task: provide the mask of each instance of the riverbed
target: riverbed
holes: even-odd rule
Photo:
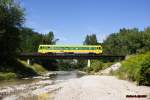
[[[50,95],[52,94],[60,88],[59,84],[66,81],[67,80],[81,77],[86,74],[77,71],[51,71],[47,73],[40,76],[33,77],[31,78],[27,78],[5,81],[1,81],[0,84],[0,99],[7,100],[38,100],[46,98],[49,99],[54,97],[48,97],[45,95]]]
[[[121,80],[114,76],[96,75],[86,75],[80,72],[76,71],[67,72],[63,71],[60,71],[56,72],[50,72],[41,76],[39,76],[31,78],[25,78],[21,80],[18,80],[18,82],[14,82],[13,85],[8,82],[7,84],[0,84],[4,85],[0,88],[1,89],[0,93],[2,98],[0,99],[5,100],[132,100],[130,99],[137,100],[149,100],[150,98],[150,87],[144,86],[137,86],[135,83],[124,80]],[[132,98],[130,97],[128,96],[132,96]]]

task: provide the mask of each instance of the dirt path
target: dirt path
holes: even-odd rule
[[[67,81],[62,85],[62,89],[61,89],[57,92],[55,96],[55,100],[148,100],[150,97],[150,87],[142,86],[137,86],[134,84],[130,82],[124,80],[120,80],[112,76],[104,76],[88,75],[90,76],[85,76],[81,78],[76,79],[72,79]],[[126,95],[147,95],[147,97],[145,98],[140,98],[142,99],[136,98],[126,98]]]

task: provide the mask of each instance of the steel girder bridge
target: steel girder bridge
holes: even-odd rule
[[[49,54],[51,53],[47,54],[35,53],[21,53],[19,56],[19,58],[23,59],[27,59],[27,63],[30,64],[31,60],[30,62],[30,59],[87,59],[88,61],[88,66],[90,66],[90,60],[93,59],[114,59],[121,60],[125,59],[125,56],[123,55],[110,55],[98,54],[100,55],[92,54],[63,54],[65,53],[57,54]]]
[[[125,58],[125,56],[123,55],[107,55],[99,54],[100,55],[93,54],[62,54],[64,53],[60,54],[48,54],[34,53],[21,53],[19,56],[19,58],[27,58],[25,59],[30,58],[38,58],[53,59],[94,59],[109,58],[117,58],[121,60]]]

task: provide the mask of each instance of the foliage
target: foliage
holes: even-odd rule
[[[37,32],[36,32],[29,28],[25,27],[21,29],[20,40],[21,38],[20,48],[20,52],[37,52],[40,42],[41,44],[42,39],[42,35]]]
[[[105,63],[100,60],[92,60],[91,65],[90,67],[85,67],[84,70],[85,71],[89,73],[93,73],[98,72],[104,69],[106,69],[106,68],[111,66],[113,64],[109,62]]]
[[[54,34],[53,32],[49,32],[48,34],[42,36],[42,44],[56,44],[56,42],[60,39],[55,39]]]
[[[56,40],[53,32],[49,32],[48,34],[41,34],[32,30],[33,29],[25,27],[21,29],[21,33],[20,38],[21,38],[20,51],[23,52],[37,52],[38,50],[39,45],[42,44],[57,44],[55,43],[59,40],[57,38]]]
[[[83,70],[84,67],[87,67],[87,60],[82,59],[78,59],[77,62],[75,69]]]
[[[8,73],[11,72],[16,74],[17,78],[28,77],[34,76],[39,74],[37,73],[33,70],[33,69],[28,67],[24,65],[18,61],[14,60],[10,61],[6,64],[2,66],[6,66],[5,67],[1,67],[1,71],[0,72],[4,72]]]
[[[97,39],[96,34],[90,34],[92,35],[87,35],[83,44],[86,45],[94,45],[98,44],[98,43]]]
[[[140,71],[139,72],[140,76],[139,81],[138,79],[139,84],[146,85],[150,86],[150,52],[148,53],[147,54],[144,61],[142,62]]]
[[[149,27],[144,30],[145,31],[140,31],[136,28],[130,29],[124,29],[126,28],[120,29],[121,30],[117,33],[113,33],[107,37],[103,44],[103,46],[104,50],[103,50],[105,54],[116,55],[125,55],[138,53],[142,53],[147,51],[150,50],[150,27]]]
[[[35,63],[32,64],[34,65],[29,65],[25,62],[27,61],[20,60],[16,60],[18,61],[12,61],[11,63],[11,67],[6,65],[4,66],[8,68],[6,68],[2,71],[0,73],[0,80],[5,80],[17,78],[27,77],[31,77],[37,75],[47,72],[47,71],[44,67],[39,64]],[[10,61],[9,64],[7,65],[10,65]]]
[[[124,79],[128,79],[133,81],[137,81],[138,84],[143,85],[150,85],[150,79],[149,81],[150,73],[150,52],[148,53],[135,55],[131,56],[126,60],[122,62],[122,66],[116,73],[120,78]]]
[[[73,60],[58,60],[58,66],[57,70],[61,70],[65,71],[68,70],[66,71],[71,70],[75,69],[76,64],[75,64]]]
[[[10,60],[15,58],[16,54],[16,50],[18,49],[20,40],[19,35],[20,35],[20,31],[19,31],[21,26],[24,21],[24,16],[23,9],[13,0],[0,0],[0,42],[1,46],[0,53],[1,65],[5,63],[7,63],[7,61],[11,61]]]

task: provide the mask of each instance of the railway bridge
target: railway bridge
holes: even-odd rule
[[[27,63],[30,64],[31,61],[29,60],[37,58],[40,59],[83,59],[88,60],[88,64],[87,64],[89,68],[90,64],[90,60],[93,59],[104,59],[102,58],[110,59],[114,59],[121,60],[125,59],[125,56],[123,55],[110,55],[98,54],[100,55],[92,54],[69,54],[61,53],[59,54],[55,53],[57,54],[51,53],[52,54],[48,53],[50,54],[35,53],[21,53],[19,56],[19,58],[23,59],[27,59]]]

